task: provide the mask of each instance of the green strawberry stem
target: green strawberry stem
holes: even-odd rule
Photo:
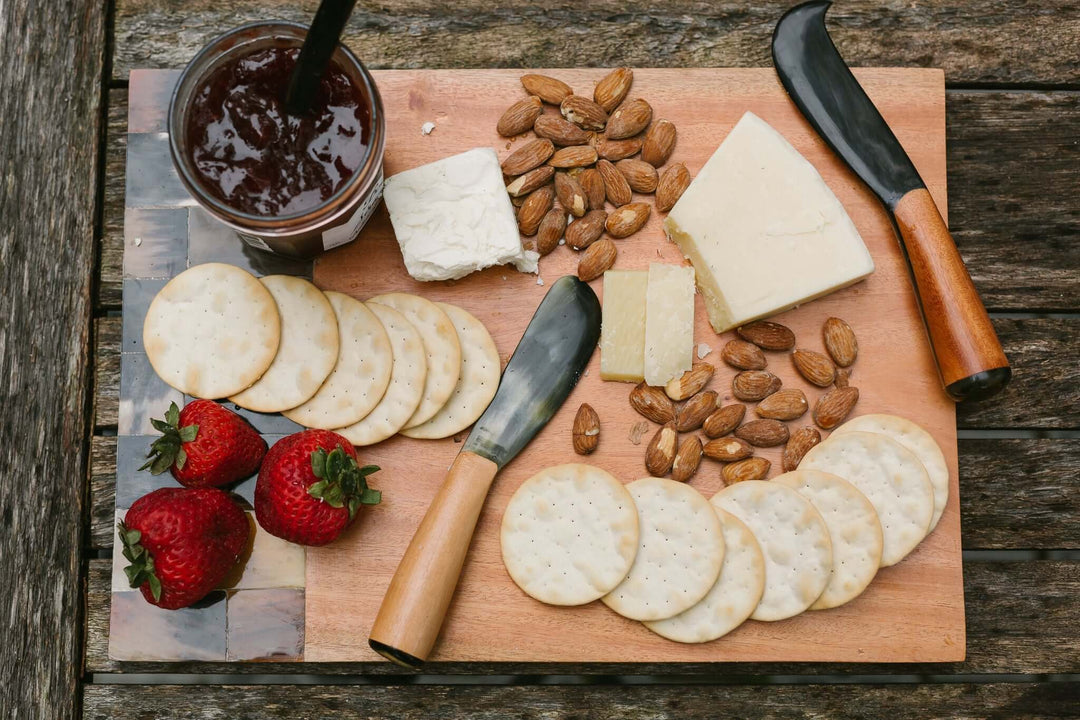
[[[179,409],[174,401],[166,412],[164,421],[155,418],[151,420],[153,427],[163,434],[154,441],[147,455],[148,460],[138,470],[150,469],[152,475],[159,475],[170,469],[173,465],[182,470],[188,458],[182,444],[196,440],[199,426],[196,424],[179,427]]]
[[[308,493],[336,508],[348,507],[350,520],[354,517],[360,505],[376,505],[381,501],[381,492],[368,487],[366,477],[381,468],[374,465],[358,466],[354,458],[349,455],[339,445],[329,453],[321,448],[314,451],[311,457],[312,471],[319,480],[308,488]]]
[[[162,585],[157,575],[156,577],[153,559],[140,543],[142,533],[138,530],[129,530],[123,522],[118,522],[119,535],[123,544],[123,555],[130,563],[124,570],[131,588],[137,588],[148,582],[155,602],[160,601]]]

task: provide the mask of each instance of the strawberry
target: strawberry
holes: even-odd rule
[[[172,402],[164,420],[152,419],[152,425],[163,434],[153,442],[147,455],[149,459],[139,470],[150,468],[151,474],[158,475],[168,469],[179,483],[187,487],[220,486],[248,477],[257,470],[267,450],[267,443],[244,418],[213,401],[200,399],[190,403],[181,410]]]
[[[269,533],[294,543],[313,546],[323,545],[335,540],[353,520],[360,505],[379,504],[382,493],[367,487],[366,477],[380,468],[372,465],[358,467],[356,451],[348,440],[333,432],[325,430],[306,430],[283,438],[272,446],[265,458],[255,488],[254,503],[257,521]]]
[[[118,525],[124,556],[132,563],[124,569],[131,587],[139,588],[148,602],[166,609],[186,607],[200,600],[218,585],[234,566],[247,545],[251,529],[247,516],[228,494],[217,488],[202,487],[198,488],[161,488],[136,500]]]

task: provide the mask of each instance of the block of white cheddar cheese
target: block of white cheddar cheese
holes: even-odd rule
[[[646,299],[644,378],[648,385],[661,386],[691,368],[694,345],[694,292],[695,272],[693,267],[654,263],[649,266]]]
[[[497,265],[513,264],[523,272],[537,272],[537,252],[523,250],[514,211],[505,188],[497,155],[492,148],[478,148],[392,175],[384,182],[384,198],[407,271],[414,279],[424,281],[456,279],[478,270]]]
[[[644,379],[646,304],[648,271],[632,271],[608,270],[603,275],[603,293],[600,372],[603,380],[638,382]]]
[[[815,169],[782,135],[754,114],[747,111],[711,157],[665,219],[665,231],[693,264],[713,328],[719,333],[756,319],[771,315],[853,284],[869,275],[875,266],[858,232],[843,207]]]

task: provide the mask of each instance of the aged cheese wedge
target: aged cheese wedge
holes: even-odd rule
[[[645,329],[646,317],[646,293],[648,281],[648,271],[622,271],[610,270],[604,273],[601,343],[601,379],[612,381],[639,382],[644,379]]]
[[[752,320],[769,316],[862,280],[874,270],[874,264],[856,228],[843,207],[812,165],[779,133],[754,114],[746,112],[698,174],[664,221],[667,234],[693,263],[712,327],[719,333]]]
[[[693,329],[694,319],[694,271],[692,267],[653,263],[649,267],[646,307],[644,378],[649,385],[662,386],[692,367],[694,347]]]

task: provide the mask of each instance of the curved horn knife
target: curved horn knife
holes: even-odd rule
[[[775,68],[784,87],[807,120],[839,157],[868,185],[891,213],[899,230],[914,281],[914,285],[945,390],[955,401],[987,398],[1005,387],[1012,373],[994,329],[942,217],[911,160],[839,54],[825,27],[824,18],[831,1],[816,0],[793,7],[780,19],[773,33],[772,50]]]

